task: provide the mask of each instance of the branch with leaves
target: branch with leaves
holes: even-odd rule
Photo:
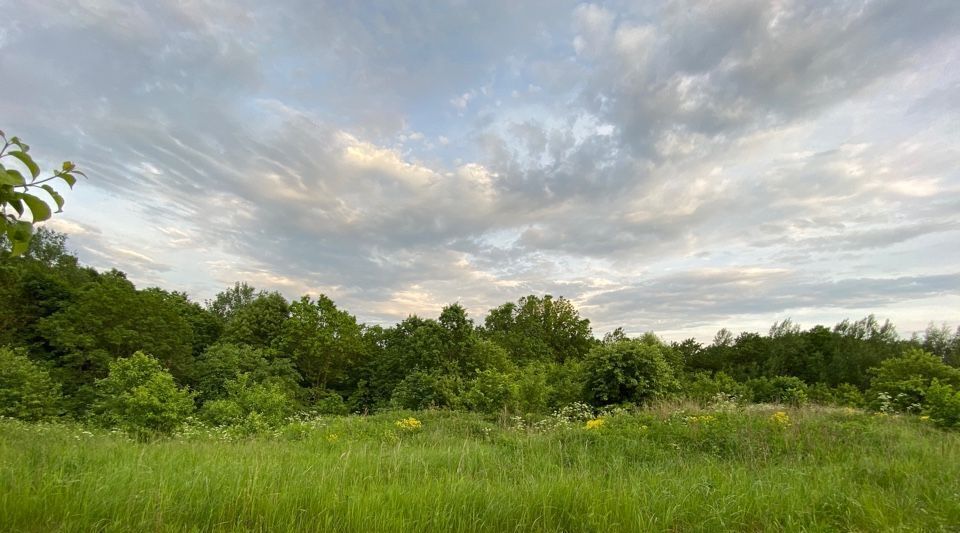
[[[76,182],[78,176],[86,177],[84,173],[78,170],[72,162],[63,162],[60,169],[53,172],[50,177],[40,178],[40,168],[29,153],[30,146],[13,136],[8,140],[4,133],[0,130],[0,140],[4,144],[0,150],[0,212],[2,223],[0,234],[5,235],[10,242],[12,255],[17,256],[26,251],[33,233],[33,224],[47,220],[53,215],[48,201],[35,194],[41,189],[50,197],[57,208],[56,213],[62,212],[64,199],[49,182],[60,179],[67,183],[71,189]],[[30,216],[29,220],[25,219],[25,214],[28,209]],[[26,176],[16,166],[26,171]],[[14,168],[7,167],[12,163]]]

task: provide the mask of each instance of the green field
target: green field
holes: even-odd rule
[[[242,438],[218,430],[198,428],[170,439],[138,443],[119,434],[88,431],[79,426],[30,424],[7,419],[0,422],[0,528],[6,531],[514,531],[804,531],[957,530],[960,525],[960,435],[937,430],[917,417],[882,416],[846,409],[756,407],[731,411],[701,412],[668,408],[607,416],[599,428],[587,429],[584,422],[550,418],[535,426],[512,419],[496,421],[470,414],[437,411],[323,418],[292,424],[274,433]],[[397,428],[396,421],[413,415],[423,426],[412,429]]]

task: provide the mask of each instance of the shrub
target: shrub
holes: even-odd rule
[[[227,382],[225,386],[226,394],[225,398],[206,402],[201,411],[203,418],[214,425],[245,427],[249,433],[257,432],[264,428],[279,426],[297,410],[297,404],[279,383],[259,383],[254,381],[250,374],[240,374],[237,379]]]
[[[960,370],[949,366],[933,355],[913,347],[900,357],[888,359],[870,371],[873,375],[868,392],[871,407],[879,409],[881,402],[888,402],[890,409],[903,412],[918,412],[925,403],[925,396],[933,380],[954,387],[960,387]]]
[[[333,391],[320,388],[310,389],[310,399],[311,410],[317,414],[334,415],[342,416],[349,414],[349,408],[341,395]]]
[[[406,376],[395,388],[391,396],[391,403],[393,407],[402,409],[419,410],[433,408],[452,407],[458,403],[455,384],[447,379],[443,379],[437,375],[420,371],[414,371]]]
[[[557,409],[573,403],[586,401],[584,365],[581,361],[569,360],[561,364],[552,363],[546,364],[547,393],[547,409]]]
[[[0,347],[0,416],[10,417],[33,421],[54,417],[58,412],[58,405],[61,398],[60,384],[54,381],[46,371],[23,354],[10,348]]]
[[[798,406],[808,403],[807,386],[801,379],[793,376],[777,376],[772,378],[763,377],[750,380],[745,383],[751,393],[751,401],[758,403],[779,403]]]
[[[598,345],[590,351],[585,362],[586,390],[591,401],[598,405],[629,402],[640,404],[656,398],[664,397],[678,390],[679,385],[674,376],[674,372],[662,352],[662,346],[650,344],[635,340],[622,340],[611,344]]]
[[[516,400],[518,413],[547,413],[549,390],[545,365],[533,364],[522,369],[515,374],[517,396]]]
[[[942,383],[938,380],[934,378],[926,391],[926,402],[925,411],[934,423],[941,427],[955,429],[960,429],[960,392],[949,385]]]
[[[147,436],[151,434],[169,434],[176,430],[194,410],[193,396],[187,390],[177,387],[172,376],[156,358],[137,351],[133,356],[111,362],[107,377],[97,381],[95,387],[98,398],[93,407],[94,417],[107,426],[117,427],[139,436]]]
[[[516,408],[516,400],[518,393],[518,389],[511,376],[494,370],[482,370],[475,378],[468,382],[463,398],[465,405],[470,409],[484,413],[495,413]]]
[[[705,406],[714,401],[719,394],[741,400],[750,400],[750,391],[745,385],[738,382],[724,372],[718,372],[712,376],[709,372],[699,372],[689,377],[683,387],[685,396],[698,402],[701,406]]]

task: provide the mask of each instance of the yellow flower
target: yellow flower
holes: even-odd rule
[[[326,440],[330,443],[336,443],[339,439],[339,435],[335,433],[334,433],[327,435]]]
[[[597,418],[595,419],[587,420],[585,428],[588,429],[598,429],[603,426],[605,422],[603,418]]]
[[[924,415],[925,416],[921,416],[918,418],[922,421],[926,421],[930,420],[930,416]]]
[[[771,422],[780,427],[787,427],[791,425],[790,419],[786,412],[782,411],[778,411],[771,415],[769,419]]]
[[[712,415],[701,415],[699,416],[688,416],[683,419],[689,423],[701,423],[706,424],[714,421],[715,417]]]
[[[395,421],[396,426],[402,430],[409,431],[414,431],[419,429],[422,427],[422,423],[418,419],[411,417]]]

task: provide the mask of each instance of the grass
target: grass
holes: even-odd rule
[[[583,421],[548,420],[535,428],[517,426],[517,420],[492,422],[472,414],[441,412],[401,413],[323,419],[292,424],[274,434],[238,439],[214,430],[192,430],[179,437],[140,443],[116,434],[87,431],[77,426],[0,421],[0,529],[10,531],[428,531],[960,531],[960,436],[938,430],[914,417],[890,417],[837,409],[756,408],[732,412],[694,413],[664,409],[610,416],[587,430]],[[394,422],[413,416],[422,427],[399,428]]]

